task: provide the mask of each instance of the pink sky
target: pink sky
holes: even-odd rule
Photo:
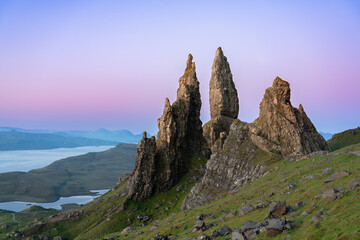
[[[0,126],[65,130],[75,129],[94,130],[99,128],[118,129],[128,129],[136,133],[146,130],[153,134],[157,131],[156,120],[161,115],[165,97],[175,100],[179,77],[183,74],[188,53],[193,53],[203,100],[202,117],[203,122],[209,120],[208,89],[212,62],[216,48],[221,45],[230,63],[240,100],[240,120],[251,122],[257,117],[259,104],[266,88],[270,86],[276,75],[290,82],[292,90],[292,102],[295,107],[301,103],[319,131],[328,132],[337,132],[360,125],[360,6],[356,1],[303,1],[296,3],[285,1],[275,1],[270,4],[266,1],[223,1],[219,3],[208,1],[172,3],[133,1],[127,4],[120,1],[35,1],[1,1],[0,6],[0,119]]]

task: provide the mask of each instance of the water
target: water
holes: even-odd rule
[[[92,201],[94,199],[106,193],[110,189],[106,189],[102,190],[92,190],[90,191],[97,194],[93,196],[80,196],[62,197],[58,200],[54,202],[46,203],[21,202],[17,201],[7,202],[0,203],[0,209],[8,210],[17,212],[22,211],[34,205],[39,206],[46,208],[52,208],[60,210],[62,209],[61,205],[73,203],[80,205],[81,204],[85,204]]]
[[[26,172],[33,169],[45,167],[55,161],[60,159],[83,154],[90,152],[98,152],[107,150],[115,146],[85,146],[87,147],[67,148],[61,148],[45,150],[27,150],[5,151],[0,151],[0,173],[14,171],[22,171]]]

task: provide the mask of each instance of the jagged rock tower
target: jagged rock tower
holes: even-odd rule
[[[239,109],[239,102],[237,93],[228,61],[220,46],[216,52],[212,68],[212,72],[209,87],[209,98],[210,106],[211,120],[205,124],[203,128],[204,136],[209,147],[214,151],[221,149],[225,139],[229,131],[231,123],[238,117]]]
[[[183,210],[194,208],[208,203],[218,198],[224,197],[230,192],[237,192],[246,184],[267,174],[269,165],[279,160],[283,157],[298,157],[318,151],[329,151],[326,141],[316,130],[301,105],[297,108],[292,107],[290,100],[290,86],[288,82],[282,80],[278,77],[273,81],[273,86],[267,89],[260,105],[260,117],[250,124],[233,119],[238,112],[234,110],[238,103],[237,96],[233,94],[232,100],[218,100],[227,98],[225,89],[235,88],[232,81],[228,81],[232,77],[225,57],[223,57],[221,49],[218,49],[214,62],[210,87],[211,120],[204,125],[204,135],[211,147],[212,153],[210,160],[206,163],[206,171],[201,181],[196,184],[184,201],[182,206]],[[218,72],[223,73],[226,77],[216,77]],[[227,120],[228,125],[224,124],[223,118]],[[225,64],[218,64],[221,60]],[[223,69],[217,71],[213,69]],[[221,86],[218,90],[216,86]]]
[[[293,107],[290,101],[290,84],[278,77],[276,77],[272,86],[266,89],[264,96],[260,104],[260,113],[258,118],[252,123],[252,138],[255,143],[267,151],[277,152],[286,157],[307,155],[307,154],[318,151],[329,151],[329,148],[324,138],[319,134],[309,118],[307,116],[301,104],[300,104],[298,109]]]
[[[129,198],[139,201],[146,200],[152,193],[166,191],[179,181],[182,176],[187,173],[189,169],[190,159],[194,156],[202,156],[209,157],[210,153],[202,133],[202,123],[200,119],[201,99],[199,89],[199,82],[196,77],[195,64],[192,55],[189,54],[184,75],[179,80],[179,87],[177,91],[177,100],[171,105],[169,99],[166,99],[163,114],[158,120],[158,126],[159,130],[156,138],[147,138],[145,133],[139,144],[137,151],[136,165],[129,182]]]

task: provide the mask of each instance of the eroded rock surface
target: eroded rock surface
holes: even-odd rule
[[[300,103],[299,108],[294,108],[290,101],[290,84],[278,77],[276,77],[272,86],[267,89],[260,104],[260,113],[258,118],[253,122],[251,131],[252,133],[252,140],[260,147],[269,151],[277,152],[283,156],[301,156],[309,154],[313,152],[322,151],[329,151],[329,147],[323,137],[318,132],[306,114],[301,104]]]
[[[265,151],[257,147],[251,140],[249,130],[249,124],[235,119],[230,128],[229,134],[226,139],[222,150],[213,153],[208,161],[206,165],[206,172],[201,182],[196,184],[184,201],[182,208],[183,210],[198,207],[214,200],[225,196],[230,191],[237,191],[243,186],[260,177],[264,176],[267,172],[267,165],[279,160],[279,156]]]
[[[190,161],[193,156],[203,156],[208,157],[210,152],[203,137],[202,124],[200,117],[201,101],[199,89],[199,83],[197,79],[192,55],[190,53],[184,75],[179,80],[179,87],[177,91],[177,100],[171,105],[169,99],[166,99],[163,114],[158,120],[158,126],[159,130],[156,138],[147,139],[145,134],[138,146],[138,149],[135,169],[132,177],[129,182],[129,197],[135,200],[140,201],[146,200],[152,193],[165,191],[169,189],[180,180],[180,178],[188,172]]]
[[[219,47],[216,52],[212,68],[212,72],[209,87],[209,100],[210,104],[211,120],[203,125],[203,133],[208,145],[212,150],[213,152],[221,149],[227,136],[232,122],[238,117],[239,109],[239,102],[237,93],[228,61],[221,48]]]

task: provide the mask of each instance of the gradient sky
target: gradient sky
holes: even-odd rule
[[[271,86],[274,77],[279,76],[291,84],[293,105],[297,107],[301,103],[319,131],[336,132],[360,126],[360,1],[199,1],[63,1],[1,0],[0,5],[0,126],[62,130],[128,129],[136,133],[146,130],[153,134],[157,132],[156,120],[162,114],[165,97],[169,97],[171,102],[175,100],[179,77],[183,74],[188,52],[193,54],[201,90],[203,105],[201,115],[203,122],[209,121],[208,86],[211,73],[211,67],[216,48],[221,46],[230,63],[240,100],[239,118],[250,123],[258,116],[260,102],[266,88]]]

